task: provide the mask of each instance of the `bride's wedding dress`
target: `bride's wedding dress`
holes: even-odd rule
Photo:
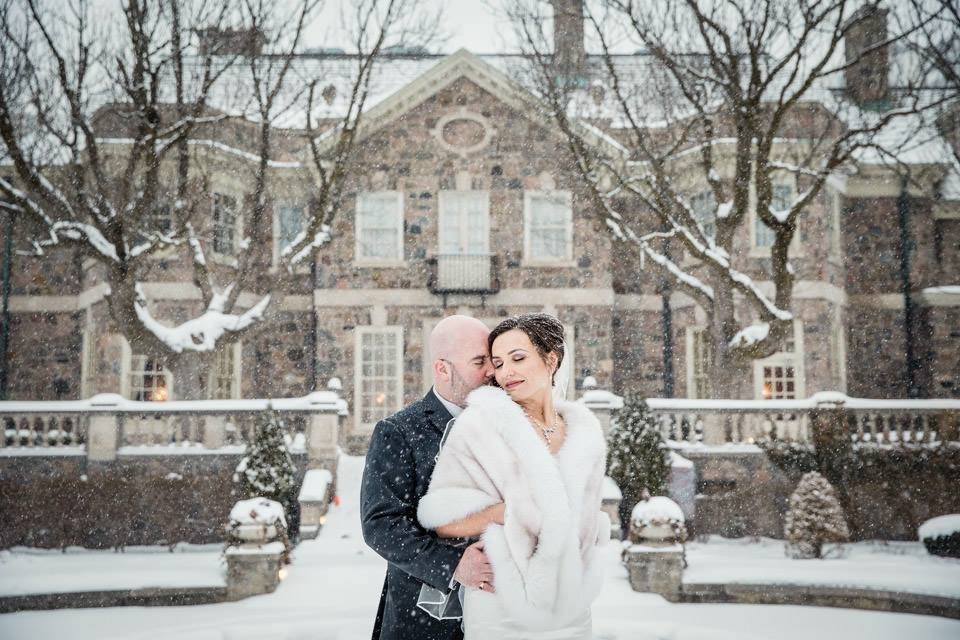
[[[592,636],[592,624],[589,603],[585,603],[583,610],[571,621],[555,629],[541,630],[532,630],[506,615],[497,599],[497,595],[474,589],[460,588],[465,589],[463,609],[463,625],[465,640],[474,640],[492,638],[507,640],[590,640]]]
[[[433,530],[501,502],[505,504],[504,525],[490,524],[483,534],[484,550],[493,567],[496,594],[468,588],[463,594],[465,639],[470,640],[497,638],[533,640],[577,640],[591,638],[590,606],[603,583],[596,548],[609,539],[609,518],[599,510],[607,451],[602,430],[593,413],[581,404],[561,401],[555,404],[566,425],[566,438],[558,453],[552,454],[535,432],[521,408],[501,388],[481,387],[468,396],[466,410],[458,417],[439,455],[427,494],[419,502],[418,517],[422,525]]]

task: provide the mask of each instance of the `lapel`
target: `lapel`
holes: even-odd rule
[[[423,411],[427,421],[442,434],[444,432],[448,422],[452,419],[452,416],[431,388],[422,400],[423,406]]]

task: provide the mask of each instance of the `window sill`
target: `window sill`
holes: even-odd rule
[[[237,258],[233,256],[211,252],[210,257],[211,261],[218,264],[234,268],[238,268],[239,264]]]
[[[385,260],[355,260],[353,266],[357,268],[404,268],[408,266],[407,261]]]
[[[525,259],[521,261],[520,266],[526,268],[573,268],[577,267],[577,262],[573,260],[551,261],[553,260],[535,260]]]

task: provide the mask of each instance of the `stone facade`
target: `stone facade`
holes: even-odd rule
[[[334,241],[297,278],[276,323],[240,347],[239,386],[241,397],[299,396],[321,387],[332,377],[341,378],[351,411],[355,406],[357,328],[398,326],[402,331],[401,402],[410,402],[429,388],[430,374],[424,351],[425,335],[437,320],[456,311],[494,322],[513,313],[545,310],[558,315],[570,331],[576,389],[589,374],[614,392],[638,391],[649,396],[666,395],[661,288],[636,254],[602,229],[577,180],[563,164],[563,142],[548,121],[501,94],[494,83],[484,81],[485,61],[459,53],[430,70],[432,85],[364,139],[333,227]],[[797,283],[794,297],[802,345],[796,355],[803,394],[835,389],[870,398],[907,396],[903,286],[896,189],[879,179],[859,181],[856,189],[826,188],[803,217],[793,261]],[[14,256],[11,343],[7,355],[10,399],[67,399],[100,392],[129,393],[131,354],[112,327],[102,299],[102,272],[65,250],[43,260]],[[960,263],[960,218],[951,203],[936,203],[922,193],[910,193],[908,227],[910,254],[909,284],[917,309],[912,334],[921,370],[920,395],[956,398],[960,392],[957,295],[926,296],[924,288],[954,284]],[[432,258],[439,253],[439,209],[445,191],[480,190],[489,196],[489,244],[498,291],[484,295],[431,293]],[[525,254],[525,199],[531,191],[569,191],[572,214],[572,259],[550,266],[532,264]],[[402,202],[402,259],[390,264],[364,264],[356,255],[357,194],[372,191],[398,191]],[[154,313],[171,322],[181,322],[197,311],[199,296],[191,286],[188,256],[172,251],[155,261],[147,278]],[[689,347],[691,331],[706,324],[704,314],[682,295],[669,296],[673,395],[692,396]],[[242,211],[247,206],[252,163],[240,154],[200,144],[195,151],[211,171],[209,192],[195,194],[201,207],[210,207],[213,190],[234,194]],[[271,217],[283,201],[310,207],[311,179],[306,166],[273,169]],[[769,280],[769,260],[752,243],[748,225],[743,226],[736,257],[745,273],[762,283]],[[247,153],[250,137],[244,125],[228,121],[201,133]],[[740,397],[759,397],[754,370],[738,371]],[[351,420],[342,437],[361,449],[370,427]],[[273,246],[258,248],[263,278],[270,278]],[[291,140],[283,140],[283,159],[296,159]],[[202,233],[209,234],[210,217],[200,219]]]

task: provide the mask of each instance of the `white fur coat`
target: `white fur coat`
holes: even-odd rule
[[[524,625],[535,630],[561,626],[584,611],[599,592],[602,580],[596,548],[610,537],[610,520],[601,510],[601,488],[606,464],[606,445],[600,424],[588,408],[575,402],[557,402],[556,409],[563,417],[567,428],[566,441],[554,457],[518,405],[500,388],[482,387],[468,395],[467,407],[455,422],[438,459],[427,494],[418,503],[418,518],[423,526],[432,530],[504,501],[505,505],[505,525],[491,524],[482,536],[493,569],[497,596],[505,612]]]

